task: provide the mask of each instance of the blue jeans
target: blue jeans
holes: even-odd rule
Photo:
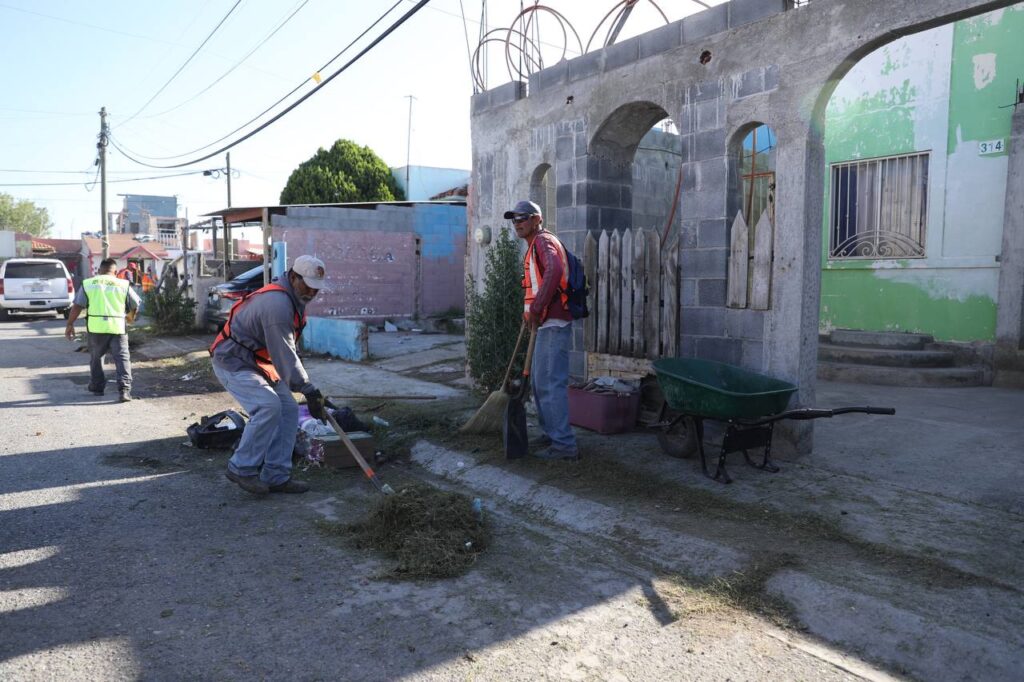
[[[577,452],[576,437],[569,424],[568,397],[569,352],[572,340],[572,324],[561,327],[552,326],[538,329],[531,367],[531,379],[535,404],[537,408],[539,424],[546,435],[551,439],[553,448],[569,452]]]
[[[285,483],[291,476],[292,457],[298,426],[298,406],[287,386],[282,381],[272,385],[256,371],[243,370],[231,372],[213,363],[213,370],[224,387],[239,403],[249,415],[249,420],[234,453],[228,463],[228,469],[240,476],[257,476],[270,486]]]

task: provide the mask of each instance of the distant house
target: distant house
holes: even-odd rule
[[[399,186],[403,190],[407,201],[425,201],[437,198],[447,198],[448,193],[468,184],[470,176],[470,170],[422,166],[407,166],[391,168],[392,174]],[[406,173],[408,167],[409,187],[406,186]]]
[[[151,271],[154,276],[159,276],[163,266],[163,262],[169,258],[167,250],[158,242],[143,243],[136,240],[129,235],[111,234],[107,237],[109,241],[109,256],[117,261],[117,269],[125,268],[129,262],[136,262],[144,272]],[[95,274],[103,257],[101,239],[94,237],[83,237],[81,242],[82,278]]]
[[[76,283],[80,282],[82,278],[80,274],[82,243],[81,239],[60,239],[36,237],[32,239],[32,256],[42,258],[54,258],[63,262]]]
[[[125,194],[122,210],[116,215],[113,228],[117,233],[135,236],[145,236],[166,246],[177,247],[180,242],[180,231],[187,221],[177,217],[178,207],[176,196],[168,196]]]

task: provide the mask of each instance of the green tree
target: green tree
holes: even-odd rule
[[[478,293],[471,278],[467,278],[466,290],[467,312],[467,359],[470,376],[476,380],[479,388],[487,392],[499,389],[516,343],[516,339],[522,322],[524,293],[522,288],[523,266],[518,244],[508,229],[499,228],[497,238],[486,252],[483,291]],[[522,358],[518,357],[513,368],[513,376],[521,372]],[[520,350],[520,356],[525,354],[525,340]]]
[[[0,230],[8,230],[28,233],[37,237],[44,237],[48,236],[53,225],[46,208],[38,207],[32,202],[27,200],[17,200],[9,194],[0,193]]]
[[[280,197],[280,204],[338,203],[348,202],[404,200],[404,194],[398,186],[387,165],[368,147],[358,145],[350,140],[338,139],[328,151],[321,147],[311,158],[303,162],[292,172]]]

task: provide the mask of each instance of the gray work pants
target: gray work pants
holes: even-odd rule
[[[101,392],[105,389],[106,379],[102,364],[103,358],[109,351],[114,361],[119,392],[126,393],[131,391],[132,379],[128,337],[127,334],[106,334],[89,332],[87,336],[90,355],[90,376],[89,391]]]

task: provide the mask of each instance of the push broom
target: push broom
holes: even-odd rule
[[[478,410],[460,429],[460,433],[475,434],[496,433],[501,431],[505,414],[510,398],[508,387],[511,371],[518,353],[526,327],[526,321],[522,325],[503,381],[499,389],[490,393],[484,404]]]

